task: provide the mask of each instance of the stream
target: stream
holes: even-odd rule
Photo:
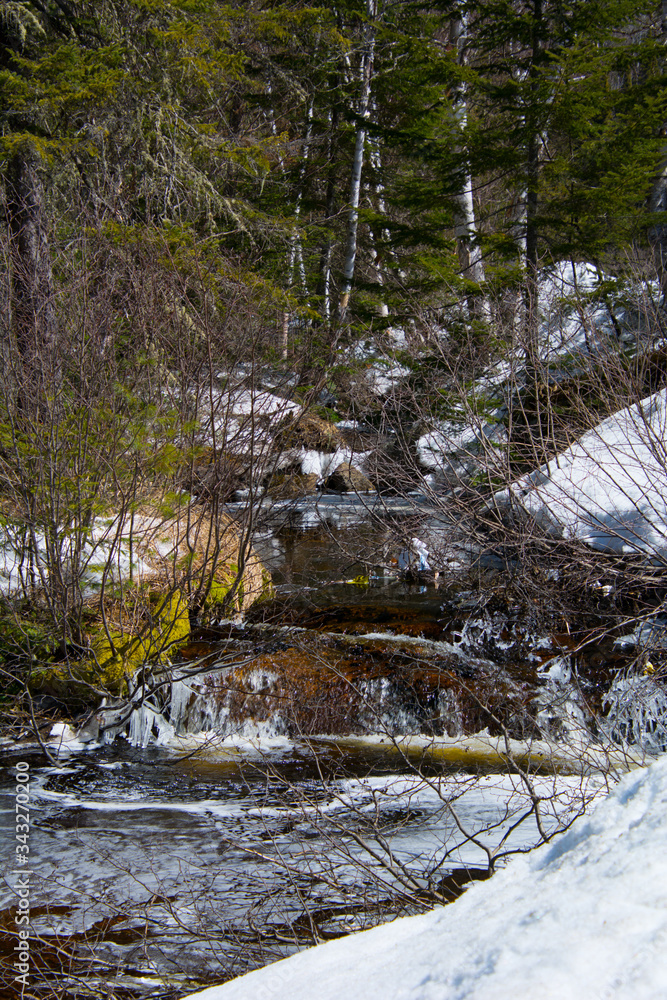
[[[174,998],[240,974],[314,944],[454,900],[470,883],[571,821],[607,784],[603,775],[628,765],[586,748],[565,753],[561,739],[586,721],[565,669],[553,672],[567,652],[567,635],[544,633],[527,617],[473,591],[444,592],[430,579],[409,584],[386,568],[386,529],[351,502],[330,500],[325,519],[303,505],[257,539],[258,554],[272,570],[276,595],[240,620],[197,628],[183,651],[168,693],[135,714],[132,725],[114,738],[114,726],[83,743],[62,727],[50,739],[57,767],[32,743],[5,745],[0,776],[0,806],[5,827],[13,822],[16,763],[24,760],[30,768],[32,996],[53,997]],[[5,966],[11,958],[16,899],[9,876],[3,892],[0,940]],[[598,697],[614,657],[607,650],[598,670],[592,648],[586,674],[587,705]],[[13,867],[14,840],[5,837],[1,856],[5,872]],[[537,720],[550,724],[551,743]],[[360,563],[350,553],[368,553]]]

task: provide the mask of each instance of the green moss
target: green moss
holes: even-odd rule
[[[226,567],[228,571],[221,575],[222,579],[212,580],[203,602],[204,611],[211,612],[224,610],[229,613],[241,610],[243,603],[243,580],[240,581],[233,598],[229,604],[225,603],[230,591],[234,585],[238,572],[238,567],[233,563]]]
[[[122,693],[127,679],[146,663],[161,657],[167,657],[185,641],[190,631],[190,624],[187,597],[179,590],[171,594],[147,593],[143,629],[113,626],[107,632],[99,618],[88,623],[90,653],[80,660],[57,663],[43,662],[32,669],[30,686],[34,690],[47,690],[69,699],[76,693],[72,690],[80,681],[81,687],[88,685],[114,693]]]
[[[101,628],[100,633],[91,639],[91,656],[86,665],[97,683],[112,691],[119,691],[124,684],[126,675],[130,676],[146,662],[167,653],[185,640],[190,633],[190,624],[187,598],[180,590],[168,595],[151,594],[149,614],[151,622],[139,636],[128,636],[127,632],[106,632]]]
[[[125,677],[131,675],[144,663],[143,646],[140,640],[123,640],[123,636],[110,634],[110,638],[105,636],[96,637],[91,644],[91,657],[74,668],[73,673],[78,679],[85,680],[105,688],[114,693],[121,692],[125,684]]]
[[[263,568],[262,569],[262,590],[259,600],[267,600],[275,596],[275,591],[271,575],[269,571]]]

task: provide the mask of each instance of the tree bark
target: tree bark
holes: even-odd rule
[[[317,288],[317,294],[322,300],[322,314],[326,327],[330,328],[332,317],[332,258],[334,243],[331,233],[331,228],[336,212],[337,180],[337,145],[338,113],[335,107],[331,113],[327,154],[328,165],[326,187],[326,200],[325,219],[328,229],[320,251],[320,276]]]
[[[11,247],[11,264],[12,324],[16,347],[23,371],[21,393],[28,398],[32,390],[36,390],[38,395],[55,389],[57,370],[57,324],[54,287],[46,220],[45,195],[40,173],[40,160],[36,150],[24,147],[13,154],[9,161],[5,177],[7,217]]]
[[[344,320],[348,307],[354,274],[357,249],[358,216],[365,145],[367,129],[366,124],[369,114],[376,31],[374,22],[377,16],[377,0],[366,0],[366,10],[367,20],[364,30],[364,40],[360,71],[360,92],[358,112],[360,123],[357,130],[351,178],[348,217],[348,229],[345,258],[343,268],[343,280],[339,304],[339,319]]]
[[[663,308],[667,302],[667,146],[663,153],[657,176],[654,181],[649,200],[649,208],[652,214],[664,214],[664,220],[652,227],[649,232],[649,238],[661,289],[661,304]],[[667,47],[667,0],[661,0],[661,43]],[[662,130],[667,135],[667,124]]]
[[[481,252],[476,242],[477,230],[474,209],[472,179],[469,169],[466,169],[459,192],[454,197],[454,222],[457,245],[457,250],[462,276],[478,284],[483,284],[485,276]],[[458,65],[466,66],[467,59],[465,49],[467,26],[464,15],[458,9],[450,23],[449,41],[456,52]],[[453,98],[454,114],[459,129],[464,129],[467,123],[467,97],[465,83],[459,83]],[[471,313],[487,320],[491,317],[486,298],[470,296],[467,302]]]
[[[525,334],[524,348],[527,372],[536,378],[539,356],[539,298],[538,275],[538,194],[541,140],[535,120],[537,112],[536,106],[538,86],[536,71],[542,47],[542,0],[534,0],[531,63],[529,73],[531,79],[529,91],[531,100],[527,112],[526,175],[527,179],[525,257],[526,276],[524,288]]]

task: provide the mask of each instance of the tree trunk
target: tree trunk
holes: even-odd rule
[[[339,319],[344,320],[348,307],[354,274],[357,248],[358,213],[366,136],[366,124],[369,114],[376,31],[374,22],[377,15],[377,0],[366,0],[366,10],[367,20],[364,30],[364,48],[360,69],[360,91],[358,117],[361,121],[357,130],[350,188],[347,243],[343,269],[343,281],[339,304]]]
[[[57,358],[57,325],[54,286],[47,231],[44,190],[39,171],[40,161],[36,150],[26,147],[14,153],[10,159],[5,176],[7,217],[11,247],[11,280],[13,332],[22,372],[20,395],[24,400],[42,398],[45,394],[52,395],[56,388],[58,367]]]
[[[649,208],[652,214],[664,214],[664,220],[652,227],[649,233],[649,239],[652,247],[655,264],[661,288],[661,304],[663,308],[667,302],[667,147],[663,153],[658,174],[653,184],[649,200]],[[662,0],[661,7],[661,40],[663,45],[667,46],[667,0]]]
[[[477,232],[474,210],[472,178],[469,169],[466,169],[459,192],[454,197],[454,221],[458,255],[462,276],[470,281],[480,285],[485,281],[485,276],[481,252],[476,242]],[[467,59],[465,49],[467,26],[464,15],[458,10],[450,23],[450,43],[456,49],[458,65],[466,65]],[[463,130],[467,123],[467,96],[465,83],[459,83],[454,96],[454,113],[459,130]],[[483,297],[470,296],[467,301],[471,313],[487,320],[491,319],[488,303]]]
[[[320,275],[317,287],[317,294],[322,300],[322,317],[327,328],[331,326],[332,314],[332,257],[334,245],[331,229],[336,212],[337,168],[337,142],[338,114],[335,107],[331,113],[327,154],[328,167],[327,174],[325,219],[328,229],[321,248],[319,269]]]
[[[534,0],[531,64],[529,74],[532,79],[530,85],[530,105],[527,109],[526,124],[527,129],[526,164],[527,188],[526,192],[525,283],[524,287],[525,339],[524,347],[527,375],[537,379],[539,348],[538,229],[538,192],[541,140],[535,120],[537,113],[537,93],[539,85],[536,78],[536,71],[542,47],[542,0]]]

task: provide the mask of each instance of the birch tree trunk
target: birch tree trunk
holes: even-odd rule
[[[366,0],[366,20],[363,33],[363,47],[360,68],[360,93],[358,107],[359,124],[357,129],[350,188],[346,249],[342,273],[343,279],[339,303],[339,319],[344,320],[348,308],[354,275],[357,250],[358,222],[358,214],[366,137],[367,131],[366,123],[370,112],[370,102],[376,35],[377,0]]]
[[[386,215],[385,189],[382,179],[382,160],[379,142],[376,138],[371,144],[370,153],[370,161],[376,176],[376,182],[374,188],[377,210],[382,216]],[[372,258],[378,284],[381,288],[385,283],[385,272],[383,268],[376,249],[373,244],[372,249]],[[380,316],[386,319],[389,315],[389,308],[385,302],[381,301],[379,307]],[[381,237],[385,245],[389,244],[390,234],[386,228],[382,228]],[[395,260],[394,252],[389,250],[390,257]],[[371,232],[371,239],[373,242],[373,236]],[[375,105],[372,106],[375,112]]]
[[[536,73],[542,47],[542,0],[534,0],[531,52],[529,75],[529,105],[526,109],[526,197],[525,260],[526,277],[524,286],[525,336],[524,350],[528,377],[536,377],[539,358],[539,297],[538,274],[538,192],[540,161],[541,139],[535,119],[537,112],[538,83]]]
[[[298,187],[294,212],[295,220],[289,243],[289,258],[287,278],[288,293],[295,285],[297,270],[302,289],[307,292],[307,280],[304,262],[303,251],[299,230],[299,224],[303,194],[303,187],[310,150],[312,135],[312,123],[314,107],[314,100],[310,101],[307,112],[307,125],[298,177]],[[281,341],[281,356],[284,361],[288,358],[288,340],[290,312],[285,310],[282,318]],[[281,157],[281,165],[285,171]]]
[[[462,184],[454,199],[454,221],[457,244],[457,252],[462,276],[481,286],[485,279],[485,275],[481,251],[477,241],[477,229],[474,211],[473,188],[472,174],[466,169]],[[456,49],[458,65],[465,66],[467,62],[466,44],[467,40],[467,18],[461,11],[457,10],[450,23],[450,43]],[[467,124],[467,89],[465,83],[460,83],[454,95],[454,113],[459,130],[463,131]],[[471,296],[468,300],[469,307],[473,313],[487,320],[491,318],[487,299]]]

